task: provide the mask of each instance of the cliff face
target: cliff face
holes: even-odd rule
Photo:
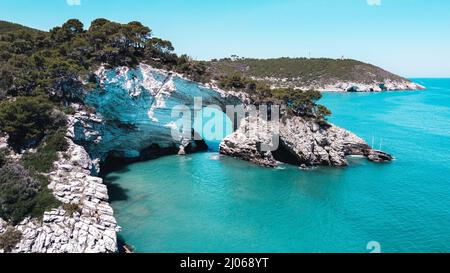
[[[185,105],[192,109],[195,97],[201,97],[204,105],[214,104],[223,108],[227,105],[235,105],[249,102],[247,97],[241,93],[225,92],[213,86],[205,86],[189,81],[178,75],[155,69],[141,64],[136,70],[123,67],[109,70],[101,67],[96,74],[100,87],[86,94],[84,98],[85,105],[72,104],[76,113],[69,117],[67,137],[70,146],[67,152],[60,155],[53,172],[46,174],[51,182],[49,186],[58,200],[65,204],[79,205],[80,210],[72,213],[62,207],[45,213],[42,223],[35,219],[26,219],[15,227],[23,236],[21,241],[12,252],[115,252],[117,248],[116,232],[120,230],[116,222],[109,200],[107,189],[101,178],[95,177],[99,172],[100,163],[111,157],[127,160],[142,160],[161,155],[206,149],[205,142],[172,138],[171,131],[179,117],[171,117],[171,108],[177,105]],[[372,150],[362,139],[347,131],[332,125],[325,126],[297,117],[284,119],[279,130],[280,148],[272,153],[261,152],[261,145],[270,143],[274,133],[269,122],[267,129],[258,131],[256,135],[246,136],[245,131],[246,125],[257,122],[248,118],[244,119],[239,129],[222,141],[219,151],[223,154],[250,161],[263,166],[277,167],[282,161],[304,167],[321,165],[334,166],[346,166],[345,157],[349,155],[362,155],[373,161],[380,162],[393,160],[391,156],[382,152]],[[6,230],[6,223],[0,219],[0,234]]]
[[[100,84],[99,88],[88,93],[85,98],[85,104],[94,108],[96,112],[90,113],[80,110],[74,117],[74,139],[85,147],[94,160],[103,161],[109,156],[129,160],[137,160],[149,158],[162,154],[175,154],[184,148],[187,152],[205,149],[205,144],[201,141],[174,140],[171,134],[171,129],[177,126],[176,122],[180,117],[171,117],[172,108],[178,105],[184,105],[192,109],[194,105],[194,97],[201,98],[204,106],[212,104],[224,107],[228,104],[241,104],[241,99],[235,94],[228,94],[187,80],[178,75],[161,70],[154,69],[142,63],[136,70],[123,67],[111,70],[100,68],[96,74]]]
[[[357,82],[337,80],[333,83],[314,83],[307,85],[300,83],[296,83],[295,79],[291,81],[287,80],[270,79],[272,86],[281,87],[292,87],[296,89],[303,90],[317,90],[323,92],[371,92],[394,91],[420,90],[424,90],[426,88],[418,84],[405,79],[398,80],[386,79],[381,81],[365,82]]]
[[[363,140],[354,134],[331,124],[327,125],[320,125],[314,121],[306,120],[300,117],[292,117],[286,119],[281,122],[278,130],[274,130],[275,126],[272,122],[266,123],[260,120],[252,119],[248,118],[244,120],[237,131],[223,140],[220,146],[220,151],[222,154],[249,161],[262,166],[269,167],[275,167],[283,162],[293,164],[301,167],[322,166],[347,166],[346,156],[355,155],[367,157],[370,161],[379,162],[392,161],[393,157],[383,152],[374,150]],[[261,145],[265,144],[270,146],[274,137],[279,138],[279,145],[277,150],[272,152],[266,152],[261,149]],[[250,124],[257,124],[260,128],[256,134],[249,134],[248,129]]]
[[[107,187],[98,176],[101,162],[112,156],[124,160],[141,160],[161,155],[177,153],[181,150],[187,152],[205,149],[205,144],[201,141],[173,140],[171,130],[179,117],[171,117],[171,108],[177,105],[186,105],[192,109],[195,97],[201,97],[204,105],[214,104],[223,107],[228,104],[239,104],[245,99],[241,94],[224,92],[186,80],[180,76],[141,64],[137,69],[130,69],[125,67],[109,70],[102,68],[97,71],[96,75],[100,84],[99,88],[84,95],[84,105],[72,104],[76,112],[69,117],[67,137],[69,145],[67,152],[60,154],[58,161],[54,162],[54,171],[46,174],[51,182],[49,186],[56,198],[64,204],[59,208],[45,213],[42,220],[27,218],[13,228],[22,232],[22,240],[11,252],[34,253],[58,253],[113,252],[117,251],[117,241],[116,232],[120,230],[109,202]],[[78,205],[80,210],[72,213],[63,209],[67,204]],[[6,231],[7,223],[0,219],[0,234]],[[7,146],[5,138],[0,138],[0,147]],[[20,154],[13,157],[20,158]]]
[[[119,228],[113,215],[113,210],[108,202],[108,191],[101,178],[95,177],[91,175],[93,163],[84,148],[73,143],[69,134],[67,139],[69,146],[67,152],[59,154],[59,159],[54,164],[54,170],[47,175],[50,181],[49,188],[53,190],[54,196],[65,205],[47,212],[43,216],[42,220],[27,218],[13,228],[21,232],[22,236],[21,240],[12,251],[18,253],[98,253],[115,252],[117,248],[116,232]],[[79,208],[75,211],[67,211],[63,209],[69,204],[75,205]],[[0,219],[0,234],[6,230],[7,223]]]

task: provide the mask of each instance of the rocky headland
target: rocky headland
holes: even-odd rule
[[[173,130],[185,129],[179,115],[172,115],[174,107],[183,106],[193,113],[191,122],[204,106],[215,105],[224,111],[229,106],[271,103],[288,105],[296,115],[283,115],[279,130],[275,130],[275,123],[244,118],[236,132],[225,138],[220,146],[220,153],[268,167],[276,167],[282,162],[305,168],[313,166],[347,166],[346,157],[352,155],[366,156],[370,161],[381,162],[393,160],[389,154],[374,150],[356,135],[326,122],[329,110],[315,102],[320,99],[320,91],[345,91],[350,92],[419,89],[423,87],[376,67],[353,60],[309,59],[229,59],[207,62],[194,60],[185,55],[178,56],[170,42],[153,36],[151,29],[135,21],[123,24],[100,18],[93,21],[87,30],[78,19],[71,19],[48,32],[36,30],[6,22],[0,22],[2,82],[0,86],[0,155],[1,179],[0,214],[0,252],[39,253],[109,253],[118,251],[117,234],[120,230],[109,202],[108,187],[102,179],[102,173],[114,164],[146,160],[165,155],[183,155],[208,149],[206,143],[193,128],[190,133],[195,139],[183,135],[173,137]],[[267,153],[262,147],[279,137],[280,143],[278,149]],[[262,124],[266,126],[249,135],[245,131],[246,125]],[[313,89],[306,92],[297,92],[297,89]],[[194,103],[200,98],[201,104]]]
[[[244,94],[224,91],[190,81],[178,74],[153,68],[142,63],[138,68],[119,67],[115,69],[106,69],[102,66],[95,74],[99,83],[98,88],[88,92],[81,97],[83,103],[71,103],[74,113],[68,116],[67,132],[66,139],[69,145],[67,151],[59,153],[52,172],[45,174],[50,181],[49,187],[55,197],[63,204],[58,208],[46,212],[41,219],[26,218],[13,228],[21,233],[21,241],[10,251],[21,253],[105,253],[118,251],[116,232],[120,230],[109,202],[107,186],[99,175],[102,167],[113,161],[130,162],[149,159],[170,154],[183,154],[207,150],[206,144],[201,140],[173,139],[171,131],[177,124],[178,117],[171,117],[171,108],[179,104],[194,108],[194,97],[201,97],[204,105],[214,104],[224,108],[229,104],[239,104],[247,99]],[[9,224],[0,218],[0,236],[6,231]],[[23,154],[11,152],[9,159],[19,161]],[[7,138],[3,136],[0,140],[0,148],[8,148]]]
[[[272,89],[281,88],[290,88],[300,90],[315,90],[325,92],[374,92],[389,91],[412,90],[422,90],[426,88],[410,80],[387,71],[379,67],[366,63],[350,59],[306,58],[284,58],[262,59],[240,58],[227,58],[219,60],[213,60],[207,63],[212,74],[217,75],[228,76],[237,74],[268,84]]]
[[[48,253],[117,252],[116,232],[120,230],[109,202],[107,187],[98,176],[103,166],[113,159],[129,162],[148,159],[167,154],[183,154],[207,149],[205,142],[182,139],[173,139],[170,130],[177,126],[176,117],[171,117],[170,110],[176,105],[186,105],[192,109],[195,97],[201,97],[204,105],[214,104],[224,109],[226,105],[235,105],[250,102],[246,94],[237,92],[227,92],[212,85],[203,85],[187,80],[180,75],[141,64],[138,68],[119,67],[115,69],[101,68],[95,73],[99,83],[98,88],[84,94],[82,104],[71,104],[75,112],[68,116],[68,128],[66,137],[69,144],[68,151],[59,154],[59,158],[54,164],[54,170],[47,174],[50,181],[49,187],[55,196],[63,205],[44,214],[42,220],[27,218],[13,228],[22,233],[22,240],[10,251]],[[280,143],[279,150],[272,152],[261,152],[261,144],[269,144],[274,135],[274,131],[270,129],[273,124],[268,124],[267,130],[258,130],[257,135],[245,135],[245,127],[252,122],[249,118],[243,120],[239,129],[223,140],[219,150],[222,154],[253,162],[262,166],[277,167],[282,161],[303,167],[320,166],[347,166],[346,157],[352,155],[366,156],[370,161],[381,162],[393,160],[389,154],[374,150],[361,139],[352,133],[331,124],[320,124],[314,121],[295,116],[283,119],[279,129]],[[0,234],[6,231],[7,223],[0,219]],[[21,156],[17,154],[11,157],[17,159]]]
[[[289,163],[304,168],[316,166],[331,166],[342,167],[348,165],[345,157],[352,156],[364,156],[369,160],[375,162],[385,162],[392,161],[393,157],[386,153],[372,149],[365,141],[354,134],[348,131],[331,124],[321,124],[313,120],[309,120],[301,117],[289,117],[281,120],[279,125],[272,122],[266,122],[258,118],[246,118],[240,125],[239,129],[223,140],[220,146],[220,152],[221,154],[252,162],[261,166],[270,167],[276,167],[283,163]],[[267,149],[261,149],[264,144],[266,148],[274,145],[274,139],[278,139],[278,148],[273,151],[267,151]],[[258,128],[257,130],[249,129],[251,125],[255,127],[255,123]]]
[[[303,83],[300,78],[284,78],[282,79],[270,77],[264,78],[255,78],[256,80],[268,82],[272,88],[292,88],[298,90],[315,90],[323,92],[373,92],[394,91],[423,90],[426,88],[419,84],[403,79],[398,79],[394,80],[390,79],[386,79],[382,81],[362,82],[357,82],[336,80],[334,83],[313,82],[308,84]]]

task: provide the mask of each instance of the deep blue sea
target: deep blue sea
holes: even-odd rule
[[[287,165],[275,170],[258,167],[249,163],[225,157],[217,158],[216,152],[202,153],[184,157],[172,156],[130,165],[119,172],[111,173],[107,176],[116,217],[123,230],[119,236],[138,252],[358,252],[366,253],[368,242],[378,242],[382,252],[450,252],[450,79],[413,79],[428,88],[424,91],[369,93],[326,93],[322,102],[334,112],[330,121],[359,135],[369,143],[394,155],[397,160],[388,164],[374,164],[363,159],[353,158],[348,168],[322,168],[306,171]]]

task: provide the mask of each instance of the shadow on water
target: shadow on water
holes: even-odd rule
[[[108,176],[104,177],[104,181],[106,185],[108,190],[108,194],[110,198],[110,202],[121,201],[126,201],[130,198],[127,194],[128,190],[124,188],[117,183],[115,183],[119,178],[120,177],[116,176],[110,175],[112,176]]]
[[[129,200],[129,196],[127,194],[128,190],[124,188],[117,183],[115,183],[120,177],[116,175],[112,175],[112,173],[117,174],[124,174],[131,170],[127,167],[131,164],[138,162],[153,160],[165,156],[172,155],[176,155],[180,148],[174,145],[168,147],[162,148],[157,144],[153,144],[140,152],[140,157],[136,158],[128,159],[118,153],[111,152],[101,166],[101,170],[100,175],[103,179],[108,189],[108,192],[111,202],[118,201],[125,201]],[[202,140],[195,140],[194,145],[190,144],[184,149],[188,153],[195,153],[208,151],[208,145]]]
[[[118,233],[117,238],[117,242],[118,252],[121,253],[128,253],[127,250],[127,249],[133,251],[134,253],[134,249],[133,246],[128,245],[124,238],[120,235]]]

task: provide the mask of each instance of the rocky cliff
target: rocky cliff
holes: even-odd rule
[[[205,142],[171,138],[171,129],[177,126],[176,121],[178,117],[171,117],[171,109],[177,105],[186,105],[192,109],[195,97],[201,97],[204,105],[214,104],[224,109],[226,105],[235,105],[250,101],[243,93],[225,92],[213,86],[202,85],[186,80],[181,76],[142,64],[134,69],[123,67],[113,69],[100,68],[96,73],[98,87],[82,96],[83,104],[71,104],[76,113],[69,116],[67,139],[69,143],[68,151],[59,155],[58,161],[54,163],[54,171],[47,175],[51,182],[49,186],[57,199],[63,203],[78,206],[79,210],[67,211],[64,205],[46,213],[41,220],[27,218],[14,228],[22,232],[21,242],[11,251],[19,252],[117,252],[117,243],[116,232],[121,229],[116,222],[112,208],[109,204],[107,187],[98,176],[101,164],[113,158],[129,161],[150,159],[156,156],[202,150],[206,148]],[[248,118],[243,120],[240,127],[236,132],[224,139],[220,147],[220,153],[253,162],[263,166],[276,167],[281,161],[304,167],[322,165],[343,166],[347,164],[345,158],[350,155],[364,155],[370,160],[379,162],[393,160],[390,155],[371,149],[362,139],[351,133],[333,125],[320,125],[312,121],[298,117],[284,118],[279,131],[280,148],[273,153],[261,151],[261,144],[270,143],[274,133],[269,123],[266,130],[259,130],[256,135],[245,135],[245,129],[248,124],[256,122]],[[6,230],[6,223],[0,219],[0,234]]]
[[[289,118],[284,118],[276,128],[274,122],[265,122],[260,119],[254,118],[246,118],[241,124],[238,130],[223,140],[220,146],[220,150],[221,154],[228,155],[240,159],[252,162],[259,165],[267,167],[275,167],[284,162],[296,165],[304,168],[315,166],[347,166],[346,156],[364,156],[371,161],[378,162],[384,162],[394,160],[392,156],[383,152],[374,150],[362,139],[350,132],[331,124],[320,124],[312,120],[308,120],[300,117],[291,117]],[[279,139],[278,149],[271,152],[261,149],[261,145],[272,146],[274,138]],[[258,129],[255,133],[248,129],[258,123]]]
[[[171,108],[179,104],[193,108],[194,97],[201,97],[204,105],[214,104],[224,108],[228,104],[239,104],[245,99],[242,94],[223,91],[189,81],[178,75],[142,64],[135,69],[123,67],[108,70],[102,67],[95,73],[99,86],[82,97],[84,104],[71,104],[76,113],[68,117],[67,139],[70,147],[66,152],[59,155],[59,160],[54,163],[54,170],[47,175],[51,182],[49,186],[53,191],[54,196],[63,203],[61,207],[45,213],[42,220],[27,218],[14,228],[22,233],[22,239],[11,252],[55,253],[115,252],[117,248],[116,232],[121,229],[116,222],[109,202],[107,187],[99,176],[100,166],[111,157],[127,161],[142,160],[168,154],[175,154],[181,151],[187,153],[207,149],[205,142],[171,138],[171,129],[178,125],[174,122],[180,117],[171,117]],[[0,219],[0,234],[6,231],[7,223]],[[63,209],[69,204],[76,206],[80,209],[74,212]],[[7,138],[1,138],[0,147],[7,147]],[[14,154],[15,161],[20,159],[20,154]]]
[[[206,149],[204,142],[191,140],[173,139],[171,132],[172,128],[177,128],[177,121],[180,117],[171,117],[171,110],[178,105],[184,105],[193,110],[194,104],[194,98],[202,98],[203,105],[213,104],[225,109],[225,105],[241,104],[242,94],[234,93],[228,93],[184,79],[182,76],[162,70],[155,69],[142,63],[138,68],[134,69],[123,67],[109,70],[102,67],[96,73],[100,87],[88,93],[84,98],[85,104],[95,110],[90,113],[79,108],[74,117],[74,137],[77,143],[82,144],[96,162],[103,162],[108,158],[118,158],[130,161],[146,159],[165,154],[175,154],[182,150],[189,152]]]
[[[119,228],[113,215],[113,210],[108,202],[108,193],[107,188],[102,179],[91,175],[93,163],[83,147],[74,144],[71,138],[67,138],[69,145],[68,151],[59,154],[59,160],[54,163],[54,171],[48,174],[50,181],[49,188],[53,190],[54,196],[64,204],[60,207],[44,213],[42,220],[27,218],[13,228],[21,232],[22,236],[21,240],[12,251],[18,253],[84,253],[113,252],[117,251],[117,243],[116,232]],[[6,230],[7,223],[0,219],[0,234]],[[69,204],[78,209],[68,211],[64,209]]]
[[[258,80],[269,81],[272,87],[283,88],[292,88],[300,90],[315,90],[323,92],[371,92],[394,91],[420,90],[424,90],[425,87],[405,79],[398,80],[386,79],[381,81],[365,82],[342,81],[338,80],[334,82],[326,83],[312,82],[314,83],[307,84],[297,81],[297,79],[287,79],[266,78]]]

